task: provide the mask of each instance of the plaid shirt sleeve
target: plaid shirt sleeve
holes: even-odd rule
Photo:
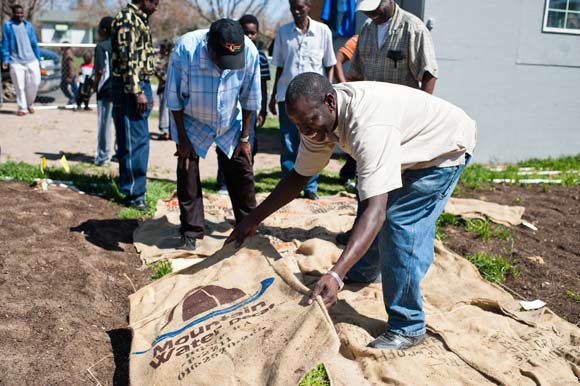
[[[428,72],[435,77],[438,77],[438,69],[434,47],[430,33],[426,28],[418,28],[410,35],[409,54],[409,63],[410,69],[417,81],[422,81],[425,72]]]
[[[188,67],[187,63],[188,59],[187,53],[182,45],[177,45],[171,55],[168,68],[166,83],[166,101],[168,109],[176,111],[177,110],[183,110],[186,104],[186,99],[190,96],[188,95],[189,85],[188,83],[189,79],[187,72]]]
[[[240,104],[243,110],[256,111],[261,109],[261,77],[259,56],[257,50],[252,44],[251,46],[247,45],[248,47],[246,55],[246,71],[240,92]],[[246,45],[248,42],[246,39]]]

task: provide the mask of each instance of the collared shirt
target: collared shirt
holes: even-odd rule
[[[352,60],[348,76],[349,80],[358,81],[362,80],[386,82],[406,85],[418,89],[426,71],[437,78],[438,70],[433,43],[429,31],[420,19],[396,5],[395,12],[391,19],[391,23],[382,45],[379,49],[377,44],[378,34],[378,27],[370,19],[365,23],[360,33],[356,51]]]
[[[140,81],[149,79],[154,72],[154,53],[148,20],[148,16],[135,5],[131,3],[117,14],[112,24],[112,71],[114,75],[122,77],[124,85],[124,92],[128,94],[140,94],[142,90],[140,85]]]
[[[350,82],[333,86],[337,93],[338,124],[335,130],[327,135],[327,142],[316,142],[302,135],[295,167],[297,173],[304,176],[312,176],[321,171],[328,163],[336,143],[357,161],[358,188],[361,201],[402,187],[401,171],[408,169],[421,169],[433,166],[444,167],[459,165],[465,163],[465,153],[473,154],[476,141],[476,123],[463,110],[448,102],[419,90],[403,86],[381,82]]]
[[[207,46],[207,29],[194,31],[183,35],[178,41],[171,55],[167,77],[166,90],[167,106],[171,111],[184,110],[184,123],[187,135],[198,155],[204,158],[213,142],[230,158],[236,148],[242,129],[242,110],[256,111],[261,108],[260,68],[258,51],[249,38],[245,37],[245,68],[238,70],[219,70],[212,61]],[[172,137],[177,141],[178,137],[175,125],[172,123]]]
[[[293,21],[280,27],[276,33],[272,61],[274,66],[283,68],[283,71],[278,81],[277,88],[277,101],[282,103],[285,99],[285,95],[289,82],[297,75],[306,72],[314,72],[325,75],[325,68],[334,66],[336,62],[332,41],[332,33],[329,28],[325,25],[309,18],[309,23],[308,30],[303,34]]]

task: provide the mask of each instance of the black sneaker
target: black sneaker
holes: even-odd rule
[[[386,331],[386,332],[377,337],[375,340],[368,344],[367,348],[368,347],[379,349],[392,350],[404,350],[414,346],[422,342],[425,338],[425,334],[418,336],[404,336],[394,333],[390,331]]]
[[[304,191],[304,196],[302,196],[306,199],[315,200],[319,200],[319,196],[315,193],[317,192],[309,191]]]
[[[137,210],[142,212],[146,212],[149,211],[149,208],[143,200],[137,200],[139,201],[134,201],[130,203],[129,202],[129,207]]]
[[[183,250],[192,251],[196,249],[196,239],[188,236],[182,235],[181,239],[181,243],[179,247],[177,249]]]

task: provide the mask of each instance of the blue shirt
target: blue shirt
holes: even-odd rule
[[[23,21],[20,23],[16,23],[11,19],[3,24],[2,29],[2,63],[5,64],[13,63],[26,64],[31,62],[35,59],[41,62],[40,53],[36,36],[32,25],[27,21]],[[21,35],[18,40],[14,30],[14,26],[19,26],[23,25],[28,34],[29,46],[34,54],[28,61],[21,61],[19,57],[23,53],[21,45],[23,44]]]
[[[174,111],[183,110],[186,133],[195,151],[200,157],[205,158],[210,147],[214,142],[230,159],[238,143],[242,130],[242,110],[256,111],[261,108],[260,68],[258,51],[249,38],[245,37],[245,68],[238,70],[219,70],[211,60],[207,46],[207,29],[194,31],[183,35],[178,41],[172,53],[168,69],[166,88],[167,107]],[[172,138],[178,140],[177,130],[173,121],[171,125]]]

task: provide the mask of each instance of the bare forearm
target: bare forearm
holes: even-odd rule
[[[277,87],[279,79],[280,78],[283,71],[283,68],[281,67],[277,67],[276,70],[275,78],[274,83],[272,90],[272,94],[271,98],[275,98],[276,96],[277,91]]]
[[[241,137],[248,137],[250,132],[250,128],[252,120],[252,115],[253,111],[247,110],[243,110],[242,108],[242,132]]]
[[[333,269],[342,279],[352,267],[366,252],[369,248],[381,229],[386,218],[387,193],[370,199],[366,202],[362,203],[364,207],[362,215],[353,228],[348,244]]]
[[[431,73],[427,72],[425,72],[422,79],[421,85],[421,89],[429,94],[433,94],[437,78],[434,77]]]

